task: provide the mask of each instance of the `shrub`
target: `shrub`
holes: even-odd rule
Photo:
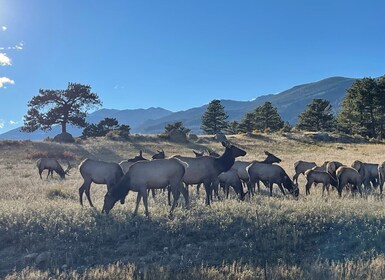
[[[46,192],[46,197],[49,199],[75,199],[75,196],[71,193],[69,193],[62,189],[58,187],[56,187],[54,188],[48,189]]]

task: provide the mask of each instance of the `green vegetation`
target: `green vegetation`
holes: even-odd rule
[[[304,196],[304,176],[299,177],[301,195],[297,200],[290,196],[283,197],[277,187],[272,198],[268,197],[266,189],[262,187],[262,193],[243,202],[233,198],[214,202],[211,207],[204,206],[204,192],[197,196],[194,188],[190,188],[191,209],[176,208],[174,220],[168,220],[167,193],[159,193],[155,199],[149,198],[150,219],[145,218],[142,203],[137,216],[133,216],[136,193],[129,193],[125,206],[118,204],[108,216],[100,214],[106,187],[102,185],[94,185],[90,188],[97,209],[81,208],[78,201],[78,190],[82,181],[79,173],[75,172],[66,180],[41,180],[29,154],[45,151],[60,154],[75,154],[80,159],[72,159],[78,163],[85,157],[96,157],[108,161],[117,161],[135,156],[139,149],[143,149],[145,158],[151,156],[157,148],[162,147],[166,154],[176,154],[191,155],[191,149],[204,149],[198,144],[175,144],[150,138],[145,139],[132,137],[127,142],[111,141],[100,138],[84,140],[82,144],[60,144],[41,142],[26,142],[21,145],[1,145],[0,175],[2,179],[0,187],[0,278],[13,279],[232,279],[360,279],[364,278],[381,279],[385,278],[385,210],[383,201],[377,190],[363,198],[353,196],[345,191],[341,200],[333,190],[329,196],[321,197],[321,188],[313,187],[311,196]],[[257,139],[239,135],[228,137],[230,141],[243,147],[248,153],[244,160],[261,160],[264,156],[262,151],[268,150],[283,159],[282,165],[289,175],[293,175],[293,163],[300,159],[314,160],[319,164],[326,160],[339,160],[347,164],[358,158],[364,161],[382,162],[383,145],[371,144],[337,144],[331,143],[312,145],[285,138],[280,135],[269,134]],[[207,148],[221,151],[221,144],[207,138],[201,138]]]
[[[378,80],[371,78],[364,78],[356,81],[348,90],[341,107],[339,115],[337,117],[338,125],[338,129],[343,132],[350,134],[357,134],[374,138],[384,138],[385,134],[385,76],[383,76]]]
[[[128,138],[131,129],[129,125],[124,125],[126,124],[119,125],[119,122],[115,119],[117,118],[105,118],[102,120],[97,124],[88,124],[84,129],[82,133],[83,138],[84,137],[99,137],[108,135],[111,138],[115,137],[113,136],[124,138]]]
[[[87,110],[94,106],[98,106],[102,104],[97,94],[91,92],[91,86],[74,83],[69,83],[67,90],[60,90],[40,89],[38,95],[33,97],[28,103],[29,110],[28,111],[24,118],[24,125],[21,129],[26,132],[32,132],[38,129],[49,130],[56,124],[61,125],[63,134],[67,132],[66,128],[68,123],[81,127],[86,126],[85,118],[87,114]]]
[[[329,101],[324,99],[313,99],[311,103],[307,105],[307,108],[299,117],[297,128],[301,130],[314,131],[332,131],[334,128],[334,117],[332,111],[332,107]]]
[[[223,106],[220,101],[215,99],[211,101],[208,105],[207,110],[202,116],[201,129],[207,134],[213,134],[222,133],[226,130],[228,126],[228,122],[225,120],[229,117],[225,111]]]
[[[184,133],[187,134],[191,131],[189,128],[184,127],[183,123],[182,121],[178,121],[171,124],[167,124],[165,127],[165,133],[168,133],[175,129],[180,130]]]

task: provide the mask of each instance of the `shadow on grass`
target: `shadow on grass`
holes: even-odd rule
[[[173,221],[168,220],[166,216],[158,216],[148,219],[141,214],[134,216],[131,211],[116,206],[109,216],[92,209],[86,208],[79,212],[70,213],[52,212],[49,217],[43,216],[30,224],[5,223],[0,230],[0,241],[3,246],[0,255],[8,252],[8,260],[0,265],[1,274],[20,271],[26,267],[35,265],[22,257],[31,252],[49,252],[51,256],[48,262],[37,264],[38,268],[53,270],[63,268],[81,270],[99,265],[105,265],[118,262],[131,263],[139,268],[151,265],[164,266],[173,271],[194,268],[199,269],[202,265],[215,266],[234,263],[261,266],[278,264],[297,265],[321,259],[340,261],[369,252],[374,252],[380,254],[385,252],[385,232],[382,225],[385,224],[385,218],[369,217],[335,223],[304,218],[290,219],[288,215],[282,215],[281,219],[271,219],[258,213],[245,215],[230,213],[222,219],[216,218],[210,209],[201,209],[204,205],[198,204],[191,210],[177,210]]]

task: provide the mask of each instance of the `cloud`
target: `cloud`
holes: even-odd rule
[[[6,49],[11,50],[22,50],[24,46],[24,44],[25,43],[21,42],[16,45],[12,47],[9,47]]]
[[[0,119],[0,129],[4,128],[4,125],[5,123],[3,119]]]
[[[11,85],[15,84],[15,81],[10,79],[6,77],[0,77],[0,88],[5,87],[6,84],[13,84]]]
[[[16,121],[10,120],[9,123],[11,125],[15,125],[19,123]]]
[[[0,53],[0,65],[4,66],[7,65],[11,65],[11,59],[4,53]]]
[[[5,26],[3,26],[1,27],[2,31],[6,31],[7,29],[7,27]]]

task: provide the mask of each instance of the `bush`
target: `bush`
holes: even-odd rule
[[[74,195],[71,193],[69,193],[58,187],[54,187],[56,188],[52,188],[46,191],[46,197],[49,199],[76,199]]]

